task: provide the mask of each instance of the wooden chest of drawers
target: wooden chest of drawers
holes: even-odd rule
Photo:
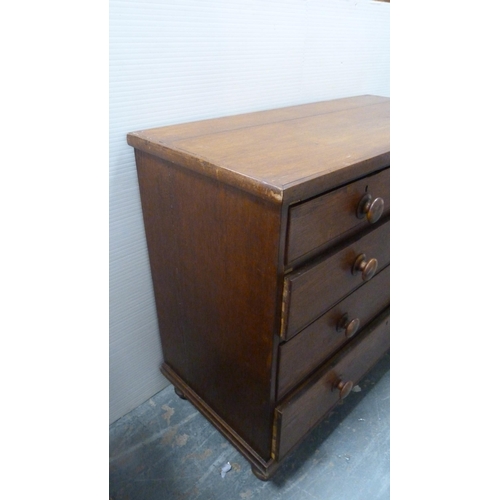
[[[164,359],[161,371],[175,385],[177,393],[191,401],[248,459],[256,476],[264,480],[272,475],[281,461],[389,349],[389,98],[361,96],[129,133],[127,138],[135,153]]]

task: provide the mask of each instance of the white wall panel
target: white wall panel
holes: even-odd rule
[[[165,386],[167,382],[159,372],[161,356],[151,279],[144,233],[133,151],[126,143],[126,132],[158,126],[360,94],[389,95],[389,4],[370,0],[163,0],[110,0],[110,332],[110,422],[116,420]]]

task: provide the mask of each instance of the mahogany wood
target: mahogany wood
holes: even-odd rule
[[[337,387],[340,381],[348,381],[355,383],[364,375],[389,348],[389,316],[387,311],[350,343],[321,370],[302,387],[276,409],[276,437],[274,453],[276,461],[290,451],[340,400],[341,393]]]
[[[279,349],[278,395],[277,400],[281,399],[310,372],[349,341],[344,332],[337,330],[337,324],[345,313],[350,318],[356,318],[360,320],[359,332],[363,329],[373,317],[389,305],[390,287],[390,266],[388,266],[363,286],[343,300],[289,341],[282,344]]]
[[[251,445],[247,442],[223,419],[198,395],[198,393],[192,390],[188,384],[165,363],[160,368],[162,373],[176,388],[176,392],[179,391],[183,395],[228,439],[249,462],[260,471],[263,476],[269,476],[275,472],[277,464],[274,459],[264,460],[255,450]]]
[[[138,172],[164,359],[205,401],[258,451],[264,459],[270,458],[273,381],[274,334],[277,317],[277,298],[280,291],[278,279],[278,247],[280,228],[280,212],[277,206],[185,169],[178,168],[161,159],[137,150]]]
[[[352,268],[358,256],[365,253],[368,259],[376,258],[378,263],[378,272],[389,264],[389,241],[390,231],[388,221],[373,230],[352,241],[333,254],[306,267],[301,268],[287,276],[285,282],[285,312],[282,333],[283,339],[289,339],[352,291],[364,283],[361,272],[353,276]]]
[[[128,133],[127,142],[134,147],[163,354],[162,372],[174,385],[178,394],[185,397],[223,433],[251,464],[257,478],[270,479],[286,455],[342,393],[346,397],[354,379],[359,378],[377,359],[383,343],[370,340],[376,337],[366,325],[388,304],[389,228],[389,98],[361,96]],[[367,282],[350,271],[360,253],[377,260],[377,274]],[[316,380],[321,363],[333,356],[330,371],[330,392],[324,395]],[[381,220],[371,225],[364,214],[375,220],[381,210],[381,201],[359,208],[360,199],[367,194],[385,199]],[[335,328],[343,314],[359,316],[359,323],[347,323],[351,339]],[[300,412],[294,401],[310,402],[311,407]],[[374,266],[360,264],[365,277]],[[344,356],[353,367],[343,371]],[[328,339],[325,331],[336,321]]]
[[[389,164],[389,98],[375,96],[356,97],[305,105],[168,127],[163,127],[127,134],[128,143],[136,148],[277,203],[281,203],[285,199],[290,203],[310,197],[383,168]]]
[[[340,239],[346,231],[367,227],[370,223],[365,218],[360,220],[357,216],[358,204],[367,192],[374,197],[381,197],[384,201],[383,216],[388,214],[390,209],[389,182],[389,168],[381,172],[345,186],[311,200],[292,207],[290,211],[287,256],[287,261],[291,262],[304,255],[312,252],[318,248],[322,248],[326,243],[331,244]]]

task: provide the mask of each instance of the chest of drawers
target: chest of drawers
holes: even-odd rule
[[[140,131],[128,134],[128,143],[134,147],[164,360],[161,369],[181,397],[187,398],[232,442],[251,464],[256,477],[269,479],[286,455],[323,419],[389,348],[389,98],[362,96]]]

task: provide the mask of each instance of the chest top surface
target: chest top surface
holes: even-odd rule
[[[365,175],[388,165],[390,150],[390,98],[367,95],[301,105],[151,129],[130,133],[127,137],[128,143],[137,149],[153,154],[178,165],[217,179],[264,198],[279,202],[284,200],[297,201],[318,191],[318,185],[332,187],[353,177]]]

